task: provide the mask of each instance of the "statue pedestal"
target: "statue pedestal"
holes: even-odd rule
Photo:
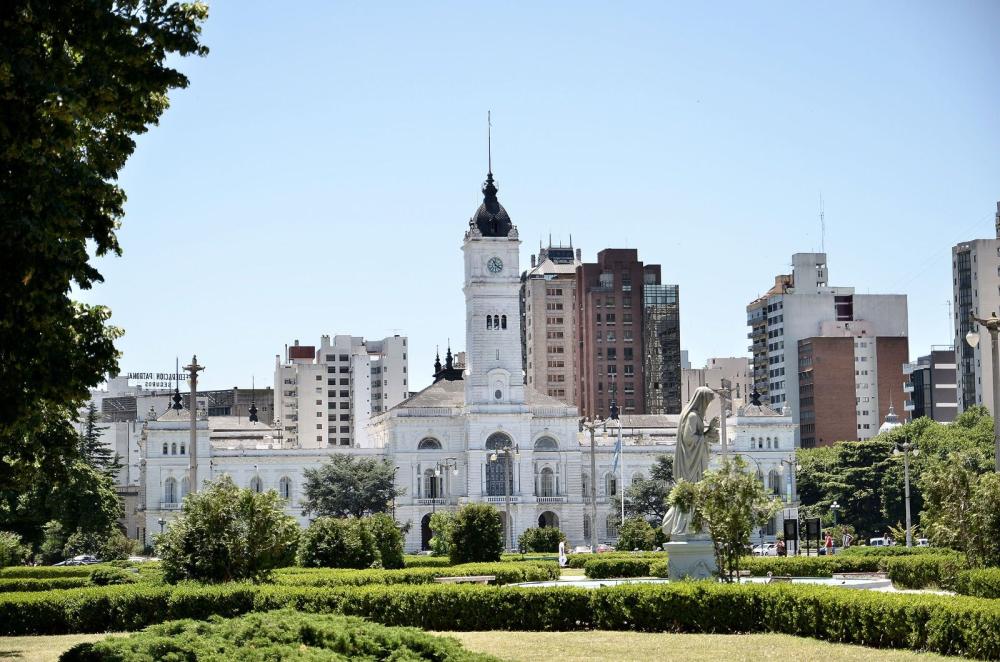
[[[663,548],[668,554],[668,572],[670,580],[675,581],[686,579],[709,579],[717,576],[717,568],[714,550],[714,544],[710,537],[697,536],[686,540],[672,541],[664,544]]]

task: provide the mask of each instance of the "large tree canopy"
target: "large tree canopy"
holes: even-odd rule
[[[331,456],[328,462],[315,469],[306,469],[303,473],[305,480],[304,488],[303,515],[339,517],[359,517],[375,513],[387,512],[394,497],[403,494],[405,490],[394,488],[394,467],[387,460],[372,458],[357,458],[344,454]]]
[[[63,0],[56,2],[9,0],[0,10],[0,253],[0,441],[0,491],[23,489],[44,465],[46,472],[59,471],[75,451],[77,439],[68,423],[93,386],[118,368],[113,341],[120,332],[107,324],[110,314],[105,307],[80,304],[71,298],[71,288],[87,289],[103,278],[91,263],[91,255],[120,254],[115,232],[122,217],[125,193],[117,184],[118,173],[135,148],[134,136],[156,123],[167,106],[167,91],[188,85],[187,77],[165,63],[170,55],[206,54],[207,49],[199,43],[200,26],[207,16],[207,7],[200,3],[169,3],[164,0]]]

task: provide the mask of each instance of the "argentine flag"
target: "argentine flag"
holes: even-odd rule
[[[620,438],[615,442],[613,463],[612,474],[617,473],[619,462],[620,461],[622,448],[621,443],[622,443]]]

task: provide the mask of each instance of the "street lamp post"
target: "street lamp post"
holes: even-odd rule
[[[906,547],[912,547],[911,503],[910,498],[909,459],[911,453],[915,456],[919,454],[919,450],[914,448],[913,444],[907,440],[903,440],[894,450],[894,454],[902,454],[904,461],[904,489],[906,530],[905,534],[906,542]]]
[[[393,487],[391,505],[392,517],[395,522],[396,496],[396,490],[395,486],[396,482],[396,475],[401,466],[395,466],[393,472]]]
[[[590,463],[591,467],[590,476],[590,499],[591,503],[590,524],[590,537],[589,542],[592,550],[596,550],[597,526],[597,488],[596,465],[596,428],[600,426],[606,428],[606,421],[597,420],[592,422],[583,421],[582,425],[590,432]]]
[[[164,526],[166,522],[165,518],[160,517],[157,521],[160,527],[160,533],[162,534],[164,530]]]
[[[971,325],[985,326],[991,337],[993,406],[994,428],[995,456],[995,471],[1000,473],[1000,427],[997,423],[997,417],[1000,413],[1000,347],[998,347],[998,332],[1000,332],[1000,319],[994,311],[988,319],[977,318],[974,313],[970,313],[970,330],[966,336],[967,343],[974,348],[979,344],[980,336]]]
[[[519,448],[516,444],[512,446],[508,445],[495,450],[491,457],[491,461],[496,461],[501,453],[505,455],[505,464],[507,470],[504,477],[505,497],[505,506],[506,520],[508,532],[508,541],[510,550],[514,550],[513,533],[513,524],[510,511],[511,499],[511,488],[513,465],[513,458],[519,454]]]
[[[452,475],[458,476],[458,466],[457,459],[453,457],[448,457],[442,462],[438,462],[434,472],[435,479],[441,479],[443,469],[444,471],[445,482],[448,483],[448,477],[447,470],[452,468]],[[432,498],[432,515],[435,511],[435,506],[438,495],[442,491],[440,482],[436,485],[435,494]],[[451,491],[446,489],[443,490],[446,495]]]
[[[837,513],[841,507],[838,502],[835,500],[830,506],[830,510],[833,516],[833,526],[836,527],[837,525]]]

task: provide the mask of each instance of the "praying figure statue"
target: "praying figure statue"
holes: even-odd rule
[[[682,412],[679,420],[673,470],[676,479],[682,479],[693,483],[701,481],[708,466],[711,453],[710,444],[719,441],[719,418],[715,417],[706,427],[704,423],[708,407],[714,397],[712,389],[703,386],[698,388],[689,402]],[[700,533],[688,530],[692,513],[681,510],[678,506],[671,506],[663,520],[662,530],[674,540],[682,539],[690,533]]]

